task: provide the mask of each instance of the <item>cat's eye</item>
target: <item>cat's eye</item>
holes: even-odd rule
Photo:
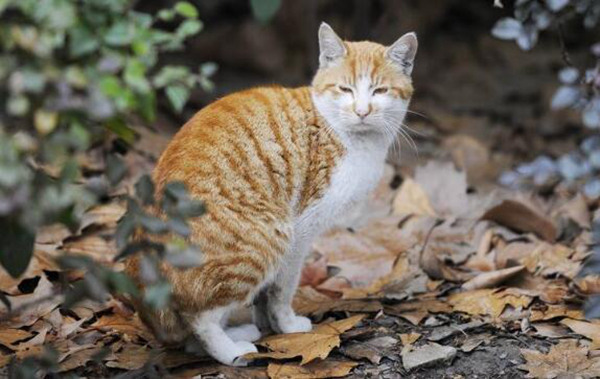
[[[383,94],[387,93],[389,89],[386,87],[379,87],[374,90],[373,89],[373,94],[375,95],[379,94]]]
[[[346,86],[338,86],[338,89],[342,92],[347,93],[351,93],[353,92],[351,88]]]

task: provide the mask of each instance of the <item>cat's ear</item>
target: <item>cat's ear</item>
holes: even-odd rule
[[[400,66],[402,70],[406,75],[410,75],[412,72],[414,61],[418,46],[417,36],[413,31],[404,35],[386,49],[386,55],[391,61]]]
[[[343,57],[346,53],[346,49],[343,42],[327,23],[323,22],[319,29],[318,35],[320,52],[319,59],[319,63],[321,68],[327,67],[337,60]]]

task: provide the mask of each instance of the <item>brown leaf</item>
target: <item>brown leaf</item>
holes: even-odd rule
[[[119,219],[123,216],[126,211],[125,207],[122,203],[116,202],[109,202],[111,203],[96,206],[87,211],[83,216],[80,226],[80,230],[86,229],[90,226],[95,225],[111,228],[115,228]]]
[[[597,322],[590,322],[582,321],[571,319],[566,318],[561,321],[561,324],[568,326],[571,330],[578,334],[582,335],[592,340],[592,343],[590,347],[589,346],[590,350],[595,350],[600,348],[600,324]]]
[[[473,290],[477,289],[494,287],[498,285],[521,272],[526,266],[516,266],[514,267],[493,271],[491,272],[485,272],[480,274],[466,282],[462,286],[462,290]]]
[[[584,198],[581,194],[579,194],[567,202],[558,208],[557,213],[562,214],[567,218],[572,220],[576,223],[582,228],[591,229],[591,217],[589,209],[587,204]]]
[[[131,337],[138,336],[149,342],[154,341],[154,337],[147,327],[142,323],[137,314],[128,317],[118,314],[110,314],[102,317],[90,326],[91,328],[109,332],[115,332],[123,335],[127,335]]]
[[[427,195],[420,185],[410,178],[406,178],[403,182],[393,202],[393,212],[400,215],[405,214],[428,216],[434,217],[437,215],[429,202]]]
[[[561,317],[567,317],[573,319],[577,319],[581,320],[585,319],[584,315],[582,310],[578,307],[569,306],[564,304],[557,305],[551,305],[544,309],[535,309],[531,311],[530,321],[545,321]]]
[[[477,139],[471,136],[462,134],[456,134],[449,137],[443,141],[442,146],[450,152],[452,159],[458,168],[466,171],[469,183],[477,183],[491,177],[495,174],[494,166],[490,163],[490,153],[488,148]]]
[[[572,279],[576,276],[580,269],[581,263],[575,261],[571,258],[575,252],[574,250],[561,244],[556,244],[552,245],[544,242],[541,242],[532,253],[520,262],[532,273],[538,273],[547,276],[556,274],[560,274]]]
[[[578,293],[585,295],[592,295],[600,293],[600,275],[588,275],[584,277],[576,278],[573,283],[576,288]]]
[[[597,358],[593,359],[588,358],[588,349],[583,347],[578,346],[577,340],[562,340],[556,345],[552,346],[548,354],[544,354],[538,351],[526,349],[520,349],[526,361],[527,362],[518,368],[529,372],[528,377],[549,379],[558,378],[597,378],[600,374],[600,359]]]
[[[301,356],[302,360],[300,364],[303,365],[317,358],[325,359],[334,347],[339,347],[341,341],[339,335],[350,329],[360,322],[366,315],[358,315],[349,318],[329,323],[316,326],[312,331],[305,333],[297,333],[277,335],[267,337],[257,342],[257,344],[268,348],[271,352],[261,353],[255,353],[247,354],[245,358],[250,359],[263,358],[286,359]]]
[[[390,216],[385,218],[374,220],[363,227],[359,228],[353,233],[344,229],[334,230],[317,240],[312,248],[326,258],[329,264],[340,268],[340,272],[335,277],[341,277],[345,279],[354,287],[367,286],[375,280],[391,272],[398,253],[407,249],[406,239],[402,238],[402,231],[397,227],[400,217]]]
[[[488,210],[481,219],[494,221],[500,224],[521,232],[529,232],[534,233],[540,237],[550,242],[555,242],[558,233],[556,228],[552,222],[548,220],[548,217],[541,214],[519,201],[513,200],[504,200],[502,203]]]
[[[106,362],[106,366],[113,368],[118,368],[128,370],[136,370],[142,367],[152,358],[152,351],[147,347],[129,343],[123,346],[119,351],[114,353],[114,359]]]
[[[480,290],[462,292],[451,295],[448,299],[448,303],[452,305],[455,311],[462,312],[473,315],[490,315],[495,318],[499,317],[507,306],[509,305],[515,308],[520,307],[527,307],[531,303],[532,299],[524,295],[517,295],[510,293],[505,290],[482,289]]]
[[[279,363],[269,363],[267,370],[270,379],[305,379],[330,378],[343,377],[349,374],[352,369],[358,365],[358,363],[345,361],[316,361],[305,365],[299,365],[295,363],[277,364]]]
[[[113,263],[113,259],[118,252],[114,239],[108,240],[98,235],[84,235],[86,236],[77,237],[69,240],[63,245],[62,250],[67,253],[89,256],[90,257],[101,263],[109,264]]]
[[[18,312],[5,323],[5,327],[10,327],[17,328],[34,324],[40,318],[48,314],[62,302],[62,296],[56,296],[53,284],[47,279],[45,275],[41,275],[40,279],[33,293],[24,295],[14,296],[9,296],[13,311],[22,308],[27,310],[23,312]],[[4,304],[0,304],[0,317],[7,317],[7,310]]]
[[[402,340],[402,345],[405,346],[411,345],[418,340],[421,336],[421,334],[417,333],[410,333],[408,334],[400,334],[401,342]]]
[[[24,339],[29,338],[33,335],[31,332],[19,329],[3,329],[0,333],[0,343],[6,347],[10,348],[14,350],[15,349],[11,345],[16,342]]]
[[[325,281],[328,277],[327,264],[327,260],[324,256],[320,258],[311,260],[305,263],[301,273],[300,286],[311,286],[315,287]]]

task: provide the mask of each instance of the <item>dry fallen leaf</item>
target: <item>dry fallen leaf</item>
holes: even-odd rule
[[[535,250],[528,256],[521,260],[521,263],[526,266],[531,273],[538,273],[547,276],[555,274],[560,274],[572,279],[576,276],[580,269],[581,263],[571,259],[575,252],[573,249],[561,244],[551,244],[543,242],[536,246]]]
[[[544,354],[538,351],[526,349],[520,349],[526,361],[527,362],[518,368],[528,371],[528,377],[549,379],[558,378],[596,378],[600,376],[600,358],[592,359],[588,358],[588,349],[583,347],[578,346],[577,340],[562,340],[556,345],[552,346],[548,354]]]
[[[396,214],[407,214],[436,217],[436,214],[431,205],[425,192],[420,185],[410,178],[406,178],[403,182],[393,202],[393,212]]]
[[[589,346],[590,350],[595,350],[600,348],[600,324],[596,322],[592,322],[582,321],[571,319],[566,318],[561,321],[561,324],[565,325],[571,329],[574,332],[592,340],[592,344]]]
[[[548,217],[541,214],[519,201],[513,200],[504,200],[502,203],[488,210],[481,218],[485,220],[491,220],[503,225],[521,232],[531,232],[550,242],[554,242],[558,236],[558,232],[553,223],[549,221]]]
[[[116,332],[122,335],[127,335],[131,337],[138,336],[149,342],[154,341],[154,337],[147,327],[142,323],[137,314],[126,317],[117,313],[115,314],[105,315],[90,326],[92,328],[108,332]]]
[[[517,266],[509,268],[481,273],[463,284],[462,287],[463,290],[472,290],[484,288],[489,288],[494,287],[514,276],[523,270],[526,266]]]
[[[515,308],[522,307],[527,307],[532,302],[532,297],[510,293],[505,290],[482,289],[480,290],[462,292],[451,295],[448,299],[448,303],[453,306],[454,310],[473,315],[490,315],[495,318],[499,317],[507,306],[509,305]]]
[[[530,321],[545,321],[561,317],[568,317],[568,318],[581,320],[585,319],[583,312],[579,307],[568,306],[563,304],[557,305],[551,305],[544,309],[533,309],[531,312]]]
[[[12,306],[13,311],[26,306],[26,311],[17,314],[4,323],[4,327],[10,327],[17,328],[34,324],[37,320],[53,311],[62,301],[62,296],[58,296],[55,292],[53,284],[47,279],[45,275],[41,275],[38,283],[33,293],[24,295],[14,296],[8,296]],[[0,317],[7,316],[7,310],[4,304],[0,302]]]
[[[271,363],[268,365],[267,372],[270,379],[307,379],[330,378],[343,377],[349,374],[352,369],[359,364],[355,362],[341,361],[316,361],[304,365],[300,365],[293,363],[280,364],[276,363]]]
[[[317,358],[325,359],[334,347],[339,347],[341,341],[339,335],[350,329],[360,322],[366,315],[358,315],[349,318],[325,324],[317,325],[311,332],[303,333],[297,333],[269,336],[255,343],[261,346],[267,347],[270,351],[265,353],[251,353],[246,355],[245,358],[250,359],[264,358],[285,359],[301,356],[302,358],[301,365],[307,364]]]
[[[421,336],[421,334],[417,333],[410,333],[408,334],[400,334],[401,342],[402,340],[402,345],[405,346],[411,345],[418,340]]]

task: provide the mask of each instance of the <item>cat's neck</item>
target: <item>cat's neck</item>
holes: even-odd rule
[[[317,96],[309,86],[307,89],[309,91],[314,114],[320,121],[323,126],[330,129],[339,139],[346,149],[351,150],[357,149],[362,150],[374,150],[387,152],[396,137],[383,133],[370,131],[368,132],[360,132],[354,131],[342,124],[340,120],[330,115],[327,109],[323,109],[322,103],[316,99]]]

